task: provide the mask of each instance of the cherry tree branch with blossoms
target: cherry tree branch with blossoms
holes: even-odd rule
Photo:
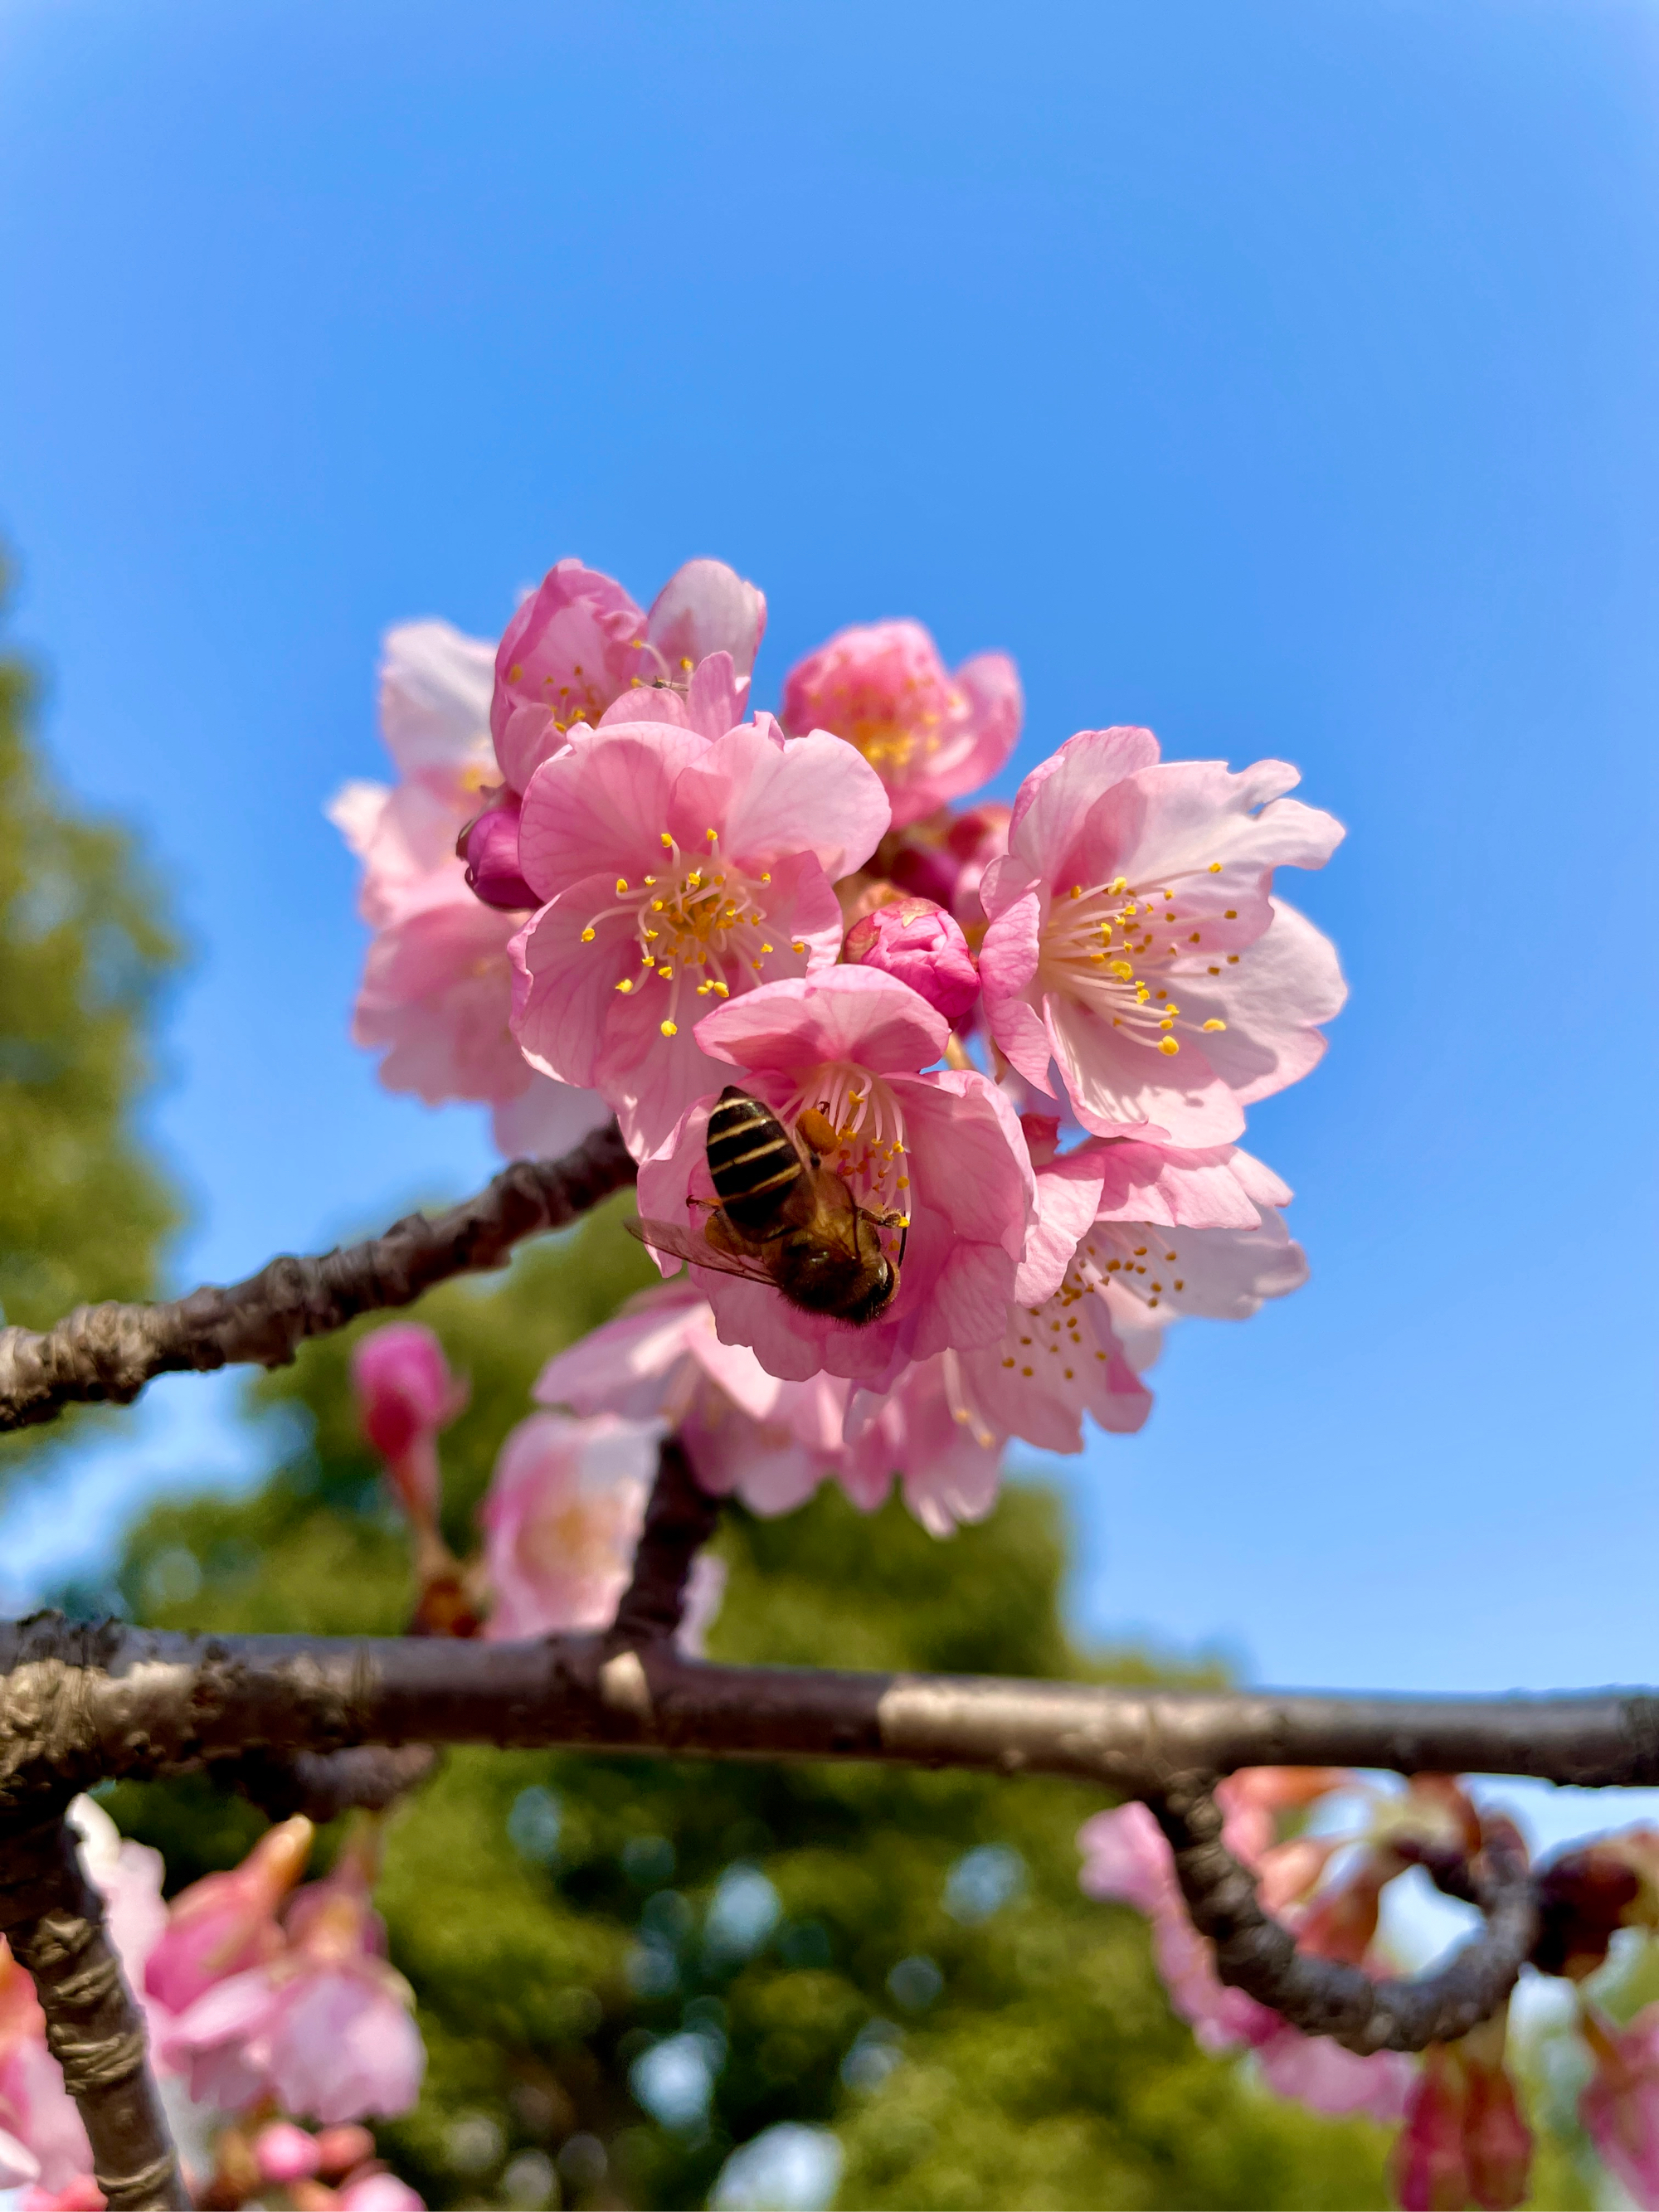
[[[361,2123],[413,2105],[424,2056],[373,1903],[381,1815],[453,1743],[728,1759],[854,1759],[1073,1777],[1116,1801],[1079,1834],[1084,1890],[1143,1912],[1170,2002],[1211,2051],[1250,2050],[1275,2093],[1400,2124],[1390,2172],[1403,2207],[1518,2204],[1532,2150],[1504,2057],[1505,2007],[1523,1966],[1567,1981],[1593,2066],[1583,2123],[1632,2194],[1659,2203],[1659,2006],[1619,2030],[1584,1989],[1620,1929],[1659,1932],[1659,1834],[1636,1828],[1532,1866],[1521,1833],[1457,1778],[1506,1773],[1583,1786],[1659,1784],[1659,1692],[1490,1698],[1127,1690],[1065,1682],[711,1665],[700,1656],[724,1570],[708,1546],[726,1498],[778,1515],[832,1480],[867,1512],[893,1490],[936,1537],[990,1512],[1011,1440],[1061,1453],[1145,1425],[1163,1332],[1189,1316],[1239,1322],[1306,1279],[1285,1182],[1240,1146],[1249,1107],[1312,1071],[1346,991],[1334,947],[1279,893],[1277,870],[1322,867],[1344,834],[1283,763],[1167,762],[1147,729],[1079,731],[1030,770],[1010,805],[975,793],[1008,762],[1024,711],[1013,663],[986,652],[951,671],[913,622],[847,629],[786,676],[778,720],[750,701],[765,599],[718,561],[688,562],[644,610],[616,580],[567,559],[520,605],[495,646],[429,621],[387,635],[380,707],[396,785],[348,785],[329,811],[363,866],[361,911],[372,933],[353,1028],[392,1091],[488,1105],[507,1168],[471,1200],[356,1246],[159,1305],[83,1308],[48,1332],[0,1331],[0,1429],[46,1422],[75,1401],[131,1401],[157,1373],[292,1360],[302,1342],[483,1268],[631,1182],[665,1280],[547,1364],[496,1462],[471,1559],[445,1539],[439,1438],[466,1400],[435,1336],[407,1321],[364,1335],[351,1361],[362,1426],[408,1528],[420,1596],[404,1638],[178,1635],[40,1614],[0,1632],[0,2178],[39,2181],[33,2209],[243,2203],[268,2187],[351,2212],[410,2212]],[[187,1774],[242,1791],[276,1820],[244,1863],[160,1905],[160,1866],[78,1796],[104,1782]],[[1418,1866],[1485,1926],[1442,1967],[1401,1979],[1378,1940],[1387,1885]],[[147,2021],[160,2064],[220,2126],[211,2176],[180,2172],[143,2057]],[[302,1882],[313,1823],[353,1808],[348,1844],[326,1877]]]

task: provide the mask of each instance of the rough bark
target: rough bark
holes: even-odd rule
[[[29,1827],[0,1829],[0,1925],[16,1958],[30,1974],[46,2018],[46,2042],[80,2110],[93,2153],[95,2178],[112,2212],[190,2206],[171,2136],[147,2063],[143,2015],[128,1989],[105,1929],[101,1901],[81,1870],[73,1835],[58,1811]]]
[[[1471,1893],[1486,1916],[1486,1928],[1437,1971],[1415,1978],[1373,1980],[1355,1966],[1300,1952],[1290,1933],[1261,1908],[1254,1879],[1221,1843],[1223,1818],[1206,1780],[1190,1778],[1148,1800],[1173,1849],[1177,1875],[1194,1926],[1213,1942],[1218,1978],[1274,2009],[1305,2033],[1328,2036],[1355,2052],[1411,2051],[1462,2037],[1498,2009],[1510,1993],[1539,1933],[1539,1911],[1524,1844],[1509,1821],[1491,1821],[1484,1847],[1471,1869]]]
[[[229,1287],[205,1286],[177,1301],[152,1304],[106,1304],[80,1308],[43,1334],[15,1327],[0,1329],[0,1432],[50,1421],[71,1402],[131,1402],[157,1374],[244,1364],[274,1366],[291,1362],[305,1339],[336,1331],[362,1313],[406,1306],[442,1280],[500,1267],[524,1238],[566,1225],[637,1173],[613,1123],[559,1162],[514,1162],[472,1199],[435,1216],[407,1216],[379,1237],[314,1258],[278,1257],[246,1280]]]

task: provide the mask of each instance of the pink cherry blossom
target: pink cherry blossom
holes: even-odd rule
[[[1147,1127],[1188,1146],[1226,1142],[1240,1133],[1243,1107],[1306,1074],[1325,1048],[1317,1025],[1339,1012],[1346,993],[1332,946],[1310,923],[1271,895],[1276,866],[1322,866],[1343,832],[1332,817],[1280,795],[1298,780],[1293,769],[1269,760],[1236,775],[1217,762],[1161,763],[1150,731],[1121,728],[1079,732],[1027,779],[1015,804],[1007,854],[987,871],[980,892],[990,920],[980,955],[987,1023],[1000,1050],[1027,1082],[1048,1090],[1052,1060],[1079,1121],[1098,1134]]]
[[[1305,1280],[1306,1262],[1277,1211],[1291,1194],[1259,1163],[1232,1146],[1185,1152],[1131,1139],[1094,1141],[1036,1169],[1037,1219],[999,1342],[947,1353],[947,1384],[961,1417],[984,1436],[1018,1437],[1047,1450],[1079,1451],[1085,1413],[1109,1433],[1132,1433],[1145,1423],[1152,1399],[1139,1378],[1158,1357],[1165,1325],[1187,1315],[1240,1320]]]
[[[687,562],[671,578],[646,616],[617,581],[569,558],[559,562],[509,622],[496,653],[489,722],[501,771],[509,789],[524,792],[538,766],[568,743],[570,732],[598,724],[607,708],[631,690],[684,684],[702,661],[719,653],[729,655],[739,719],[765,623],[765,598],[722,563],[702,558]]]
[[[149,1954],[143,1978],[149,1994],[173,2013],[183,2012],[217,1984],[278,1954],[283,1942],[275,1917],[277,1906],[303,1870],[313,1835],[311,1821],[298,1814],[267,1830],[237,1869],[205,1876],[173,1899],[167,1928]]]
[[[987,781],[1004,763],[1018,738],[1024,704],[1013,661],[1002,653],[981,653],[948,674],[929,633],[914,621],[897,620],[846,629],[795,665],[785,679],[781,715],[793,733],[825,729],[855,746],[881,777],[891,799],[893,827],[900,830]]]
[[[720,1342],[700,1276],[639,1294],[616,1317],[548,1363],[533,1389],[538,1401],[586,1415],[609,1412],[635,1421],[660,1421],[679,1436],[701,1486],[715,1495],[737,1494],[750,1510],[768,1516],[793,1510],[838,1467],[849,1386],[821,1373],[802,1382],[784,1382],[766,1371],[748,1347]]]
[[[1403,2124],[1389,2156],[1389,2177],[1402,2212],[1457,2212],[1457,2208],[1475,2205],[1488,2212],[1503,2212],[1522,2203],[1527,2194],[1533,2143],[1504,2061],[1507,2007],[1457,2043],[1429,2046],[1409,2089]]]
[[[1595,2062],[1595,2072],[1579,2099],[1579,2114],[1601,2159],[1638,2206],[1659,2204],[1659,2004],[1646,2005],[1620,2030],[1585,2004],[1581,2005],[1581,2025]]]
[[[385,2170],[377,2170],[347,2181],[337,2197],[338,2212],[424,2212],[423,2202],[416,2191],[395,2175]]]
[[[982,1520],[994,1505],[1001,1479],[1001,1440],[971,1422],[962,1410],[951,1370],[954,1355],[947,1352],[908,1365],[890,1391],[882,1395],[858,1390],[849,1404],[847,1423],[848,1449],[835,1473],[854,1503],[867,1512],[879,1507],[897,1476],[907,1509],[935,1537],[949,1536],[957,1526]]]
[[[319,2171],[320,2154],[316,2136],[289,2122],[283,2121],[266,2125],[255,2137],[252,2148],[262,2179],[280,2185],[298,2179],[307,2179]]]
[[[561,1152],[609,1118],[609,1109],[592,1093],[567,1091],[528,1068],[510,1034],[513,973],[507,949],[523,916],[491,909],[475,896],[454,848],[458,833],[479,813],[496,775],[488,728],[491,648],[439,623],[422,623],[388,632],[381,680],[382,728],[401,777],[395,789],[362,782],[345,787],[328,811],[364,865],[361,910],[374,930],[352,1024],[355,1042],[385,1054],[379,1074],[386,1086],[434,1105],[454,1100],[484,1101],[495,1109],[497,1146],[510,1156],[526,1150],[519,1129],[528,1120],[556,1124]]]
[[[363,1434],[386,1462],[387,1477],[405,1512],[418,1525],[431,1525],[438,1510],[441,1486],[436,1436],[457,1417],[467,1403],[468,1388],[453,1376],[441,1343],[430,1330],[417,1323],[400,1322],[380,1326],[359,1340],[351,1355],[350,1375]]]
[[[386,634],[380,675],[380,726],[400,779],[394,789],[370,782],[349,783],[331,804],[328,813],[365,866],[360,903],[365,919],[376,928],[425,902],[439,883],[460,877],[453,850],[458,832],[478,812],[496,778],[488,726],[493,655],[490,647],[440,621],[402,624]]]
[[[515,940],[514,1033],[528,1060],[551,1077],[598,1091],[611,1103],[636,1158],[663,1144],[690,1104],[720,1087],[720,1073],[696,1042],[696,1018],[708,1007],[774,978],[830,965],[840,952],[842,918],[831,879],[861,864],[886,827],[886,800],[875,775],[822,733],[786,744],[774,725],[735,726],[717,738],[661,722],[608,725],[538,769],[525,795],[520,841],[521,865],[544,904]]]
[[[711,1059],[741,1072],[741,1086],[792,1124],[804,1109],[821,1109],[842,1135],[833,1165],[860,1206],[908,1218],[898,1291],[879,1318],[857,1328],[794,1309],[768,1285],[699,1269],[722,1342],[750,1345],[769,1373],[802,1382],[822,1371],[887,1390],[907,1363],[954,1346],[971,1348],[1000,1337],[1035,1208],[1035,1182],[1019,1127],[1005,1097],[978,1073],[933,1067],[949,1037],[945,1019],[902,982],[869,969],[840,966],[803,980],[771,984],[721,1006],[698,1024],[698,1044]],[[690,1203],[713,1196],[704,1153],[708,1102],[688,1113],[663,1155],[642,1164],[638,1188],[641,1214],[693,1228],[703,1217]],[[883,1232],[896,1259],[899,1231]]]
[[[842,956],[848,963],[871,967],[907,983],[951,1023],[958,1022],[971,1010],[979,995],[978,973],[961,928],[951,915],[929,899],[910,896],[893,901],[864,915],[848,931]]]
[[[624,1420],[606,1413],[583,1420],[542,1412],[519,1424],[503,1443],[481,1513],[485,1537],[485,1562],[495,1602],[484,1635],[495,1641],[607,1627],[627,1585],[654,1468],[661,1423]]]
[[[16,2149],[7,2149],[7,2162],[20,2168],[15,2179],[38,2179],[46,2191],[71,2189],[78,2176],[89,2172],[93,2156],[77,2108],[64,2087],[61,2069],[46,2047],[44,2017],[34,2004],[33,1986],[7,1952],[4,1955],[3,1986],[0,1986],[0,2127]],[[14,1983],[27,1984],[26,2003]]]
[[[77,2172],[59,2189],[37,2187],[26,2191],[21,2200],[21,2212],[101,2212],[106,2201],[91,2172]]]
[[[385,1929],[369,1902],[366,1869],[349,1849],[330,1876],[299,1892],[287,1912],[283,1947],[263,1962],[210,1986],[173,2021],[161,2040],[163,2063],[188,2073],[192,2097],[234,2112],[272,2099],[284,2110],[327,2124],[401,2114],[416,2102],[426,2057],[410,2012],[413,1995],[384,1959]]]

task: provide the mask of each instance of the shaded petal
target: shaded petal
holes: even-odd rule
[[[812,853],[832,879],[859,867],[874,850],[890,822],[890,804],[878,775],[841,740],[819,732],[790,741],[746,724],[714,740],[680,774],[674,793],[672,826],[687,850],[701,849],[706,827],[720,826],[723,854],[753,874],[788,854]]]
[[[775,1071],[807,1070],[828,1061],[846,1060],[882,1074],[917,1071],[943,1055],[950,1029],[941,1016],[907,985],[875,969],[842,965],[800,980],[767,984],[718,1008],[696,1024],[699,1041],[711,1056],[734,1066]]]
[[[520,869],[541,897],[550,898],[588,876],[606,874],[635,882],[660,864],[676,778],[689,762],[706,748],[707,741],[693,731],[632,722],[600,729],[538,769],[525,793],[520,832]]]
[[[729,653],[737,676],[745,678],[750,675],[765,629],[767,608],[763,592],[720,561],[702,556],[687,562],[665,583],[652,605],[645,627],[647,638],[675,670],[683,666],[689,672],[712,653]]]
[[[513,1030],[524,1057],[544,1073],[580,1088],[598,1088],[597,1070],[615,1004],[618,1003],[617,980],[635,972],[638,963],[631,921],[625,914],[589,925],[611,896],[614,878],[595,877],[576,885],[537,913],[513,939],[510,951],[514,965]],[[592,943],[583,943],[581,933],[591,925],[596,932]]]
[[[1041,953],[1042,900],[1034,890],[1008,904],[988,926],[979,955],[979,969],[987,1022],[994,1042],[1014,1068],[1029,1084],[1052,1097],[1049,1074],[1052,1049],[1048,1031],[1033,1004]]]

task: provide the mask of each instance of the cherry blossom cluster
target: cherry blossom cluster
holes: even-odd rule
[[[1309,1072],[1345,993],[1334,949],[1275,890],[1276,869],[1322,866],[1342,834],[1333,818],[1287,796],[1297,773],[1281,763],[1164,762],[1150,731],[1121,726],[1079,732],[1032,769],[1009,805],[984,796],[1020,736],[1022,690],[1007,656],[987,652],[949,670],[925,629],[905,620],[846,629],[787,672],[775,715],[750,699],[767,610],[761,592],[718,561],[688,562],[644,610],[612,579],[566,559],[521,604],[495,647],[432,621],[391,631],[382,673],[381,718],[398,782],[346,787],[331,811],[363,866],[362,911],[374,931],[355,1022],[388,1085],[426,1099],[488,1102],[503,1151],[558,1152],[613,1115],[638,1163],[641,1216],[682,1227],[695,1259],[713,1197],[704,1144],[710,1108],[733,1085],[793,1125],[811,1110],[833,1127],[832,1171],[883,1231],[899,1287],[875,1319],[857,1326],[790,1304],[769,1281],[697,1265],[549,1366],[536,1393],[548,1409],[512,1438],[489,1510],[492,1546],[531,1559],[538,1468],[596,1516],[591,1545],[618,1554],[637,1518],[635,1461],[665,1424],[682,1432],[701,1482],[766,1513],[789,1510],[828,1477],[870,1509],[898,1481],[913,1512],[939,1534],[990,1510],[1007,1441],[1079,1451],[1085,1414],[1112,1432],[1138,1429],[1152,1402],[1143,1379],[1169,1323],[1188,1314],[1240,1319],[1303,1280],[1306,1264],[1284,1224],[1288,1188],[1239,1146],[1247,1107]],[[556,1624],[510,1579],[494,1586],[496,1618]]]
[[[84,1870],[102,1897],[112,1939],[146,2016],[149,2039],[197,2201],[226,2206],[289,2203],[300,2212],[419,2212],[419,2197],[379,2162],[365,2118],[397,2116],[414,2105],[426,2063],[408,1987],[385,1960],[385,1929],[368,1900],[376,1863],[374,1822],[363,1814],[327,1876],[301,1884],[313,1839],[311,1822],[297,1816],[269,1830],[237,1869],[209,1876],[164,1903],[161,1854],[119,1836],[106,1813],[84,1796],[70,1808]],[[84,2127],[46,2045],[46,2021],[29,1979],[0,1938],[0,2187],[23,2187],[23,2212],[94,2212],[102,2203]]]
[[[1091,1818],[1079,1834],[1086,1893],[1134,1907],[1150,1921],[1155,1960],[1174,2006],[1208,2051],[1251,2052],[1267,2086],[1322,2113],[1361,2113],[1399,2126],[1389,2159],[1389,2180],[1406,2212],[1518,2207],[1528,2195],[1534,2145],[1508,2063],[1508,2007],[1455,2043],[1430,2046],[1417,2063],[1389,2051],[1358,2057],[1326,2038],[1307,2036],[1217,1975],[1212,1946],[1194,1930],[1182,1902],[1170,1847],[1148,1808],[1134,1802]],[[1262,1901],[1292,1931],[1303,1952],[1385,1975],[1399,1971],[1378,1931],[1386,1887],[1414,1867],[1425,1868],[1454,1892],[1482,1848],[1488,1818],[1450,1778],[1419,1776],[1404,1790],[1383,1790],[1372,1779],[1334,1770],[1261,1768],[1241,1771],[1218,1787],[1226,1847],[1255,1876]],[[1540,1872],[1543,1929],[1531,1963],[1569,1990],[1579,2122],[1600,2157],[1637,2205],[1659,2205],[1659,2003],[1620,2007],[1620,1987],[1640,1980],[1629,1955],[1608,1963],[1616,1936],[1641,1948],[1659,1930],[1659,1832],[1638,1827],[1566,1851]]]

